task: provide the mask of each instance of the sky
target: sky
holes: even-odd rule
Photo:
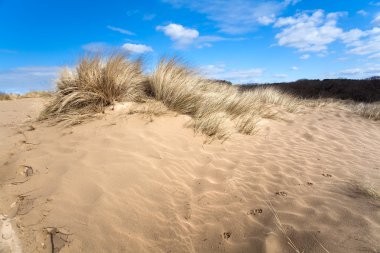
[[[131,58],[144,57],[144,71],[151,72],[161,57],[176,56],[209,78],[229,80],[235,83],[252,83],[283,82],[301,79],[350,78],[364,78],[380,74],[380,1],[352,0],[272,0],[268,1],[256,0],[160,0],[130,1],[124,0],[91,1],[77,0],[0,0],[0,91],[20,93],[35,90],[54,90],[54,82],[63,66],[74,67],[80,57],[84,55],[114,51],[121,51],[129,54]]]

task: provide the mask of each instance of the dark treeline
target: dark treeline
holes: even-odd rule
[[[281,91],[303,98],[331,98],[345,100],[353,100],[359,102],[375,102],[380,101],[380,81],[379,77],[373,77],[361,80],[343,79],[335,79],[313,80],[305,80],[305,79],[287,83],[250,84],[240,85],[238,86],[243,90],[252,89],[263,86],[271,86],[281,90]]]

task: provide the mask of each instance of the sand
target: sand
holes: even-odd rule
[[[148,121],[139,115],[127,115],[125,105],[114,111],[107,111],[102,118],[78,126],[67,128],[33,122],[45,101],[41,99],[22,99],[10,101],[0,101],[0,215],[0,252],[52,252],[52,243],[57,252],[298,252],[380,252],[380,200],[376,195],[380,188],[380,123],[363,118],[348,111],[330,106],[311,110],[307,113],[283,115],[283,120],[269,120],[262,123],[259,132],[252,136],[235,134],[225,142],[205,143],[205,138],[185,126],[190,119],[186,116],[165,115]]]

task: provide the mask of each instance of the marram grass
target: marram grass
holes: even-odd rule
[[[119,102],[133,102],[134,106],[130,108],[130,113],[147,113],[151,116],[164,114],[168,110],[188,115],[194,120],[191,124],[195,132],[200,132],[212,138],[226,139],[234,133],[250,135],[256,132],[261,119],[271,119],[276,118],[278,113],[282,111],[294,113],[302,111],[306,107],[314,107],[320,104],[317,100],[304,100],[282,92],[273,87],[261,87],[245,91],[235,86],[216,81],[210,80],[199,75],[193,70],[185,65],[181,64],[175,59],[162,59],[151,74],[147,75],[143,73],[140,61],[131,61],[121,54],[116,54],[106,58],[96,56],[82,58],[75,70],[65,69],[57,81],[57,90],[41,114],[40,119],[55,122],[63,122],[69,125],[81,123],[103,111],[106,107]],[[374,119],[379,119],[379,106],[367,105],[352,106],[352,110],[363,116]],[[139,103],[143,106],[135,106]]]

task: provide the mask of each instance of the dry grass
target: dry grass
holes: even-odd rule
[[[296,245],[291,239],[288,235],[278,215],[270,201],[268,201],[267,203],[266,201],[267,206],[270,210],[274,216],[275,220],[275,224],[276,226],[286,239],[287,240],[287,244],[297,253],[302,253],[305,251],[300,251],[300,250]]]
[[[380,192],[374,188],[374,186],[367,183],[362,183],[357,181],[356,181],[349,182],[349,183],[353,192],[360,195],[370,199],[380,199]]]
[[[184,66],[178,64],[175,59],[167,60],[163,59],[158,65],[156,69],[152,74],[149,79],[150,88],[152,96],[156,99],[163,102],[169,108],[180,113],[186,114],[195,115],[200,107],[200,103],[202,102],[202,90],[212,83],[212,81],[201,78],[195,72]]]
[[[45,98],[52,97],[53,95],[53,93],[49,91],[30,91],[32,92],[28,92],[24,94],[19,95],[17,98],[42,98],[40,97]]]
[[[142,116],[143,118],[147,119],[151,122],[152,122],[154,117],[157,117],[168,114],[171,112],[162,102],[153,99],[149,99],[142,103],[137,103],[133,102],[128,105],[126,109],[126,113],[129,114],[138,114]]]
[[[269,209],[272,213],[275,219],[275,224],[278,229],[286,239],[287,243],[292,249],[294,252],[299,253],[303,253],[306,251],[302,250],[302,252],[297,246],[293,240],[291,239],[283,225],[283,224],[280,219],[278,214],[270,201],[267,201],[266,204]],[[314,235],[314,239],[325,253],[330,253],[322,244],[322,243],[318,241],[318,240]]]
[[[209,141],[212,141],[214,139],[226,140],[229,137],[235,132],[233,127],[233,123],[229,119],[228,115],[222,112],[213,113],[192,119],[194,120],[188,125],[194,128],[195,133],[201,133],[206,135],[210,137]]]
[[[11,100],[12,99],[10,95],[5,93],[1,93],[0,91],[0,101],[5,100]]]
[[[354,103],[356,104],[351,105],[351,110],[363,117],[373,120],[380,120],[380,104],[379,102],[377,103],[358,103],[360,104]]]
[[[189,115],[194,119],[193,126],[196,132],[201,132],[213,138],[224,139],[229,137],[232,133],[237,132],[244,134],[253,134],[257,129],[258,122],[263,118],[274,119],[278,111],[282,109],[286,111],[293,112],[299,111],[302,105],[302,101],[271,88],[262,88],[249,91],[240,91],[238,87],[225,84],[203,78],[194,71],[185,66],[178,63],[174,58],[170,60],[162,60],[152,74],[149,79],[152,95],[156,99],[162,101],[168,108],[177,112]]]
[[[139,61],[129,61],[122,55],[113,55],[104,62],[102,58],[98,56],[83,58],[80,62],[75,71],[67,69],[62,72],[57,84],[57,90],[52,100],[46,107],[41,115],[40,119],[54,119],[58,122],[77,117],[85,119],[95,113],[102,112],[105,107],[121,101],[136,101],[140,102],[146,100],[147,86],[146,79],[141,70],[141,65]],[[83,122],[80,119],[78,123]],[[76,118],[73,122],[77,122]]]
[[[22,94],[8,93],[0,93],[0,100],[10,100],[26,98],[43,98],[52,97],[52,92],[46,91],[33,91]]]
[[[130,61],[123,55],[114,55],[105,60],[100,57],[88,57],[81,60],[75,71],[67,70],[63,71],[57,83],[57,91],[41,115],[40,119],[52,119],[56,122],[64,121],[69,124],[78,124],[99,113],[103,112],[105,108],[118,102],[131,101],[130,107],[127,112],[131,114],[136,113],[143,114],[151,118],[165,113],[169,110],[192,117],[193,121],[191,125],[196,133],[202,133],[214,139],[225,139],[235,132],[249,135],[254,134],[257,130],[261,119],[275,119],[279,113],[284,112],[297,113],[311,107],[322,106],[327,103],[320,100],[308,100],[297,98],[271,86],[246,90],[240,87],[204,78],[188,67],[180,63],[175,59],[163,59],[149,76],[144,75],[139,61]],[[360,104],[352,107],[355,112],[372,119],[379,119],[380,115],[379,105]]]

